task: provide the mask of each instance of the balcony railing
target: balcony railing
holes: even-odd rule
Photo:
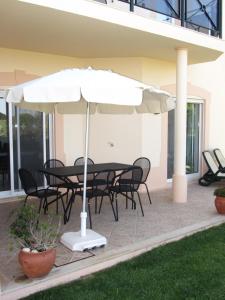
[[[192,29],[208,33],[208,30],[211,35],[221,37],[222,33],[221,27],[222,7],[222,0],[207,0],[203,1],[197,0],[194,1],[186,0],[185,3],[184,18],[183,16],[184,26]]]
[[[180,25],[185,27],[205,33],[210,35],[222,38],[222,26],[221,28],[222,20],[222,0],[118,0],[129,4],[129,9],[133,12],[135,6],[152,11],[159,14],[164,15],[172,19],[180,20]],[[107,3],[107,0],[95,0],[99,2]]]

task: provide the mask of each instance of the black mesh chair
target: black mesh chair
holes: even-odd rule
[[[86,184],[87,188],[91,188],[93,186],[93,182],[95,175],[96,174],[87,174],[87,182]],[[74,162],[74,166],[77,166],[84,165],[85,160],[84,157],[78,157]],[[84,183],[84,175],[78,175],[77,178],[79,183],[82,184]],[[91,158],[87,158],[87,164],[89,165],[93,165],[94,163],[94,162]],[[96,198],[95,205],[95,213],[97,213],[97,200]],[[95,183],[96,185],[96,182]]]
[[[23,168],[19,169],[19,175],[22,187],[24,190],[26,194],[25,203],[23,204],[26,204],[28,197],[36,197],[40,199],[39,209],[38,212],[40,213],[43,204],[43,207],[45,211],[46,212],[48,205],[56,201],[58,204],[58,200],[61,199],[62,203],[63,209],[65,212],[65,208],[63,200],[61,193],[57,190],[48,188],[38,189],[38,187],[36,181],[33,176],[31,172]],[[47,198],[55,196],[55,198],[49,202],[48,202]]]
[[[148,176],[150,172],[151,167],[151,163],[149,159],[145,157],[141,157],[137,159],[136,159],[133,164],[135,166],[137,166],[141,168],[143,172],[140,184],[140,186],[143,185],[145,186],[147,193],[150,204],[152,203],[149,191],[146,183]]]
[[[151,164],[149,159],[145,157],[140,157],[134,161],[133,166],[136,166],[141,168],[143,172],[142,175],[141,181],[139,182],[139,186],[144,185],[146,189],[148,197],[150,204],[152,203],[150,195],[146,182],[147,179],[151,168]],[[131,174],[124,174],[123,179],[119,179],[119,181],[123,184],[130,184],[130,180]],[[128,206],[128,201],[126,201],[126,209]]]
[[[137,194],[142,213],[143,217],[145,215],[144,214],[140,196],[138,190],[142,180],[143,172],[142,168],[138,167],[132,167],[127,170],[116,176],[114,179],[115,184],[110,187],[110,191],[112,195],[112,201],[114,201],[114,197],[115,197],[116,205],[117,221],[118,219],[118,204],[117,199],[119,194],[123,195],[126,199],[126,201],[131,200],[132,202],[132,208],[136,209],[136,203],[134,197],[135,192]]]
[[[62,185],[64,185],[65,181],[61,179],[56,177],[57,176],[50,175],[45,173],[45,178],[46,176],[47,183],[49,186],[58,188]],[[63,167],[64,167],[64,163],[61,161],[57,159],[48,159],[44,164],[44,169],[50,168]]]
[[[115,172],[113,171],[104,171],[94,175],[92,182],[92,186],[87,189],[86,192],[86,197],[88,205],[88,212],[89,216],[90,228],[92,228],[91,207],[91,200],[93,199],[97,200],[98,197],[101,197],[101,202],[99,212],[100,213],[101,208],[103,199],[106,195],[109,198],[113,213],[116,222],[117,220],[117,216],[115,212],[111,195],[111,189],[110,189],[113,182],[113,178],[115,177]],[[83,191],[77,191],[75,196],[79,195],[79,196],[83,197]],[[69,214],[68,218],[69,220],[72,204],[73,203],[70,203]]]
[[[95,175],[93,174],[87,174],[87,187],[93,185],[93,180]],[[84,165],[84,157],[81,157],[77,158],[74,162],[74,166],[83,165]],[[84,181],[84,175],[79,175],[77,176],[79,183],[83,183]],[[94,161],[92,159],[88,158],[87,160],[87,164],[90,165],[94,164]]]
[[[68,178],[59,178],[55,176],[51,175],[45,173],[46,180],[49,187],[54,188],[58,191],[60,189],[66,189],[66,192],[62,194],[62,197],[66,195],[66,202],[68,202],[69,192],[70,191],[72,191],[72,195],[73,197],[76,190],[77,189],[81,189],[81,188],[80,184],[72,181]],[[63,162],[57,159],[50,159],[46,161],[44,165],[44,169],[51,168],[63,167],[65,166]],[[58,210],[58,203],[57,205],[57,212]]]
[[[45,173],[45,175],[47,182],[50,187],[63,188],[70,189],[74,189],[81,188],[81,186],[79,184],[79,183],[71,181],[69,178],[59,178],[55,176],[51,175]],[[44,169],[51,168],[63,167],[65,166],[63,162],[57,159],[49,159],[51,160],[47,160],[44,165]]]

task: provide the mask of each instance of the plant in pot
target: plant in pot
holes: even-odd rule
[[[217,188],[214,192],[215,197],[216,195],[215,201],[215,205],[218,213],[221,214],[225,214],[225,187],[221,187],[223,188]]]
[[[15,240],[17,245],[19,245],[20,249],[18,258],[23,271],[27,277],[32,278],[41,277],[47,275],[51,270],[55,262],[56,254],[55,247],[59,237],[60,227],[61,223],[59,218],[56,223],[53,216],[49,215],[45,216],[45,220],[40,220],[40,217],[34,206],[26,205],[27,206],[22,206],[12,214],[16,217],[10,226],[10,231],[11,235]]]

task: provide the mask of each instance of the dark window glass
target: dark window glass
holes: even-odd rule
[[[187,120],[186,143],[186,174],[198,173],[199,169],[199,162],[200,140],[200,130],[199,126],[200,120],[200,104],[196,103],[187,103]],[[167,179],[172,178],[174,169],[174,135],[175,111],[173,110],[168,113],[168,148],[167,171]]]
[[[15,188],[16,189],[20,188],[18,184],[18,168],[22,167],[27,169],[31,171],[34,175],[39,185],[43,185],[43,180],[41,176],[39,176],[37,171],[43,166],[44,157],[43,156],[43,114],[40,112],[22,109],[15,108],[14,113],[14,152]]]
[[[4,99],[0,98],[0,191],[5,191],[10,190],[10,161],[9,142],[9,125],[8,114],[8,105],[5,101]]]
[[[179,16],[179,1],[175,0],[153,0],[155,1],[149,0],[135,0],[135,4],[138,6],[160,13],[174,18],[178,18]]]
[[[197,0],[193,0],[191,1],[186,1],[186,10],[185,19],[187,23],[187,27],[197,30],[198,30],[202,31],[201,27],[202,27],[209,30],[215,31],[219,31],[219,27],[218,29],[219,23],[218,16],[219,4],[218,0],[200,0],[202,1]]]

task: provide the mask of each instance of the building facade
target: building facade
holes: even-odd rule
[[[2,27],[0,35],[0,190],[0,198],[19,194],[21,189],[17,169],[22,166],[37,171],[49,157],[56,157],[62,160],[68,165],[73,164],[74,159],[84,154],[84,130],[85,120],[83,115],[48,115],[30,110],[23,110],[7,104],[4,100],[5,90],[13,85],[67,68],[81,68],[90,66],[94,68],[109,69],[127,76],[161,88],[168,91],[177,99],[177,110],[160,115],[104,115],[96,114],[91,116],[91,124],[89,156],[96,162],[106,162],[113,161],[131,163],[138,157],[145,156],[151,160],[152,168],[148,183],[150,189],[161,189],[173,184],[174,190],[174,202],[187,202],[187,180],[196,180],[204,170],[200,151],[220,147],[225,154],[225,140],[221,137],[225,127],[223,120],[225,108],[225,90],[223,86],[225,75],[225,65],[223,31],[224,19],[222,15],[223,7],[222,1],[138,1],[107,1],[69,0],[59,1],[41,0],[2,0],[1,5],[2,15],[1,19]],[[39,182],[43,185],[43,179],[39,177]]]

